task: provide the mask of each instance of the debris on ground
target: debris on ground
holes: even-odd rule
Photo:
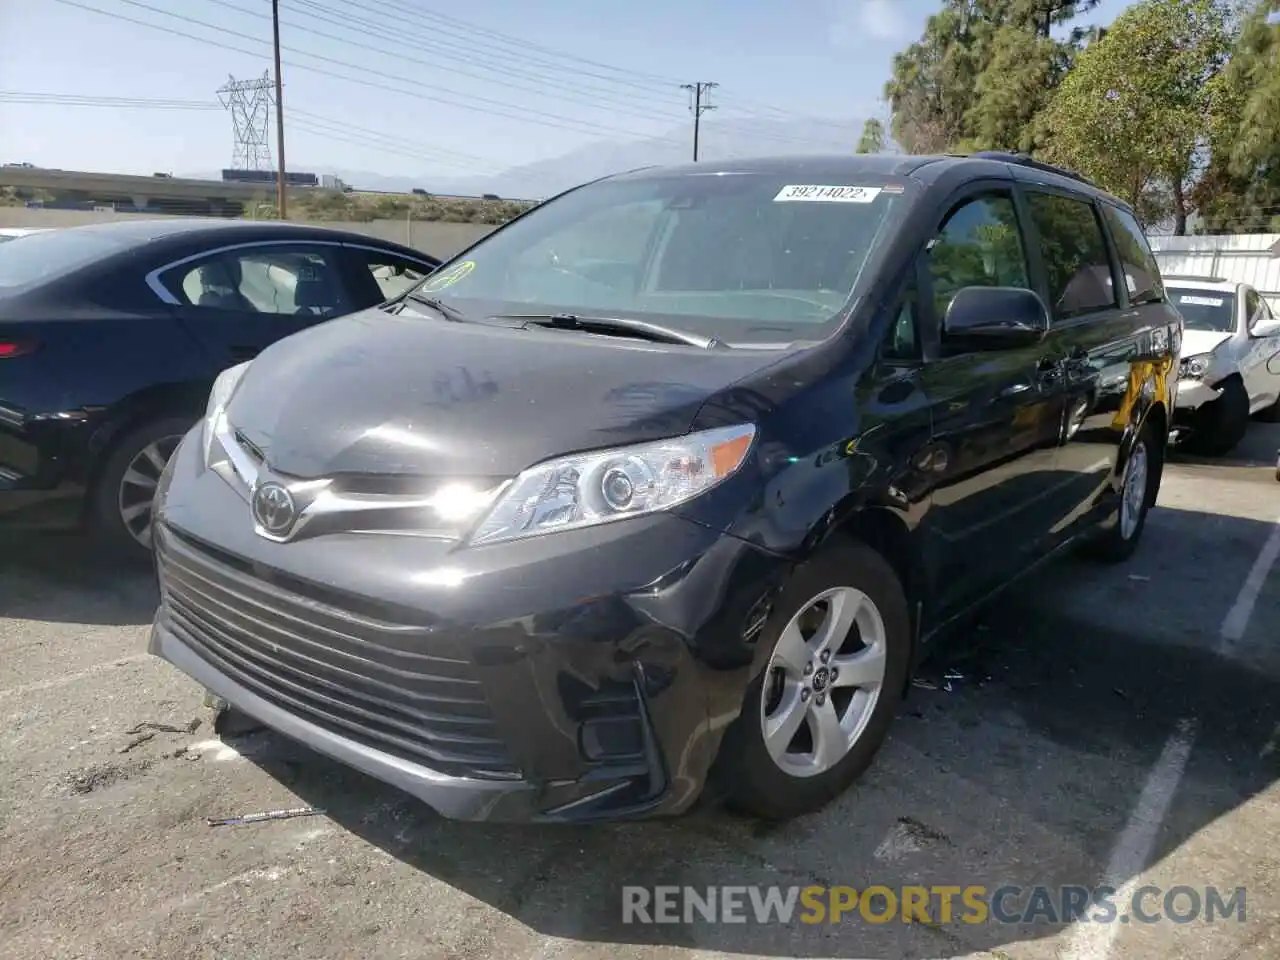
[[[307,816],[322,815],[326,813],[324,809],[316,807],[302,807],[298,808],[262,812],[222,818],[206,818],[209,826],[237,825],[275,820],[280,820]]]
[[[202,721],[198,718],[193,718],[189,723],[181,727],[176,725],[149,721],[142,721],[124,733],[134,737],[117,752],[121,754],[127,753],[143,743],[148,742],[161,732],[179,734],[190,734],[195,732],[199,727]]]

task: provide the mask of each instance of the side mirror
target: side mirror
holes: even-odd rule
[[[1272,319],[1258,322],[1250,331],[1251,338],[1266,338],[1276,336],[1280,336],[1280,320]]]
[[[968,351],[993,351],[1032,345],[1041,341],[1049,331],[1049,314],[1038,294],[1024,288],[971,286],[963,288],[956,293],[947,308],[942,324],[942,337],[945,346]]]

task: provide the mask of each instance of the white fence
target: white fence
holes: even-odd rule
[[[1191,236],[1151,236],[1150,241],[1164,276],[1177,275],[1220,278],[1249,284],[1268,300],[1275,311],[1280,312],[1280,234],[1255,234],[1249,235]]]

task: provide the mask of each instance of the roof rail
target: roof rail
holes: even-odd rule
[[[1096,188],[1101,189],[1095,182],[1072,170],[1036,160],[1029,155],[1024,153],[997,151],[982,151],[970,154],[973,158],[990,160],[1014,164],[1051,173],[1081,182]]]

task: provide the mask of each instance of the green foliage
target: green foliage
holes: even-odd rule
[[[920,39],[896,55],[885,93],[892,111],[889,132],[910,153],[962,153],[985,149],[1018,150],[1077,170],[1128,201],[1148,227],[1170,221],[1176,232],[1186,232],[1192,213],[1201,214],[1201,229],[1238,232],[1280,230],[1280,0],[1142,0],[1129,6],[1107,30],[1079,21],[1098,5],[1094,0],[938,0],[939,9],[928,21]]]
[[[367,194],[316,190],[291,194],[289,208],[290,219],[313,221],[336,221],[367,222],[375,220],[401,220],[501,224],[521,213],[528,205],[509,201],[451,199],[413,194]]]
[[[865,121],[862,133],[855,153],[862,154],[871,154],[883,152],[885,146],[885,129],[883,124],[879,119],[871,118]]]
[[[1056,93],[1042,120],[1047,140],[1045,158],[1081,170],[1130,203],[1150,223],[1162,213],[1167,197],[1184,228],[1188,212],[1187,193],[1194,184],[1199,155],[1206,142],[1210,83],[1227,60],[1230,46],[1226,23],[1228,11],[1222,0],[1144,0],[1123,12],[1102,40],[1082,52]]]

